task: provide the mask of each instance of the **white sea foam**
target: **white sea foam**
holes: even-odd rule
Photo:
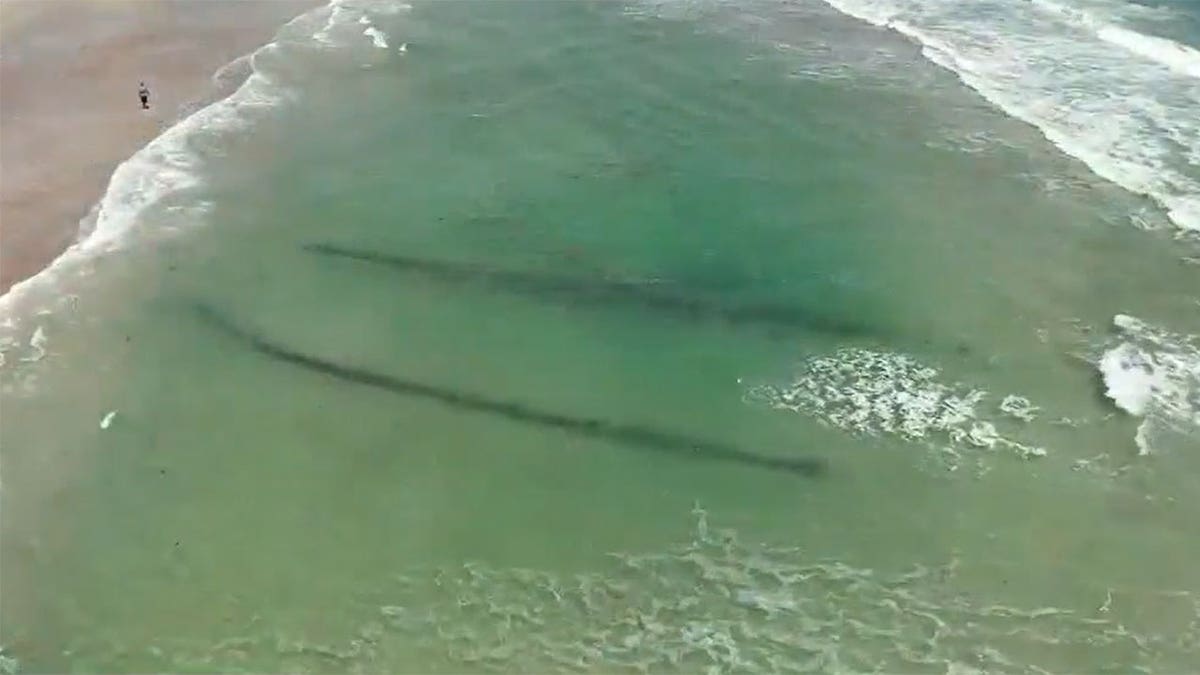
[[[1098,364],[1106,387],[1106,394],[1118,408],[1143,419],[1135,439],[1141,455],[1152,452],[1151,440],[1159,429],[1168,428],[1187,433],[1200,434],[1200,337],[1175,334],[1126,315],[1116,315],[1113,322],[1119,334],[1119,342],[1104,353]]]
[[[388,49],[387,35],[374,24],[370,15],[392,15],[412,8],[408,4],[391,0],[332,0],[323,11],[327,12],[326,20],[323,26],[311,35],[316,41],[328,47],[341,47],[345,45],[339,40],[339,35],[345,35],[347,40],[351,34],[350,27],[357,26],[365,26],[360,35],[368,37],[376,48]]]
[[[374,46],[381,49],[387,49],[388,45],[385,34],[373,26],[368,26],[363,32],[364,35],[370,37]]]
[[[1008,395],[1002,400],[999,406],[1000,410],[1004,412],[1010,416],[1027,422],[1036,419],[1039,408],[1031,403],[1027,398],[1014,395]]]
[[[1120,408],[1136,416],[1142,416],[1155,395],[1166,383],[1167,373],[1161,369],[1140,349],[1128,343],[1123,344],[1106,352],[1099,365],[1106,385],[1106,394]]]
[[[334,34],[338,27],[349,23],[349,17],[354,13],[347,6],[346,0],[331,0],[325,9],[328,13],[326,22],[322,28],[313,33],[313,37],[319,42],[331,46],[337,46]]]
[[[1113,23],[1087,9],[1068,6],[1052,0],[1030,0],[1034,6],[1062,17],[1094,32],[1096,36],[1105,41],[1125,49],[1131,53],[1163,64],[1183,74],[1200,79],[1200,51],[1169,39],[1140,33]]]
[[[984,391],[942,381],[938,370],[923,365],[907,355],[853,348],[810,359],[802,364],[793,380],[783,385],[766,384],[751,387],[746,398],[777,408],[806,414],[830,426],[861,435],[895,435],[907,440],[946,445],[952,448],[1007,448],[1027,457],[1045,455],[1044,449],[1019,442],[1000,433],[993,422],[979,418],[977,408],[988,395]],[[1037,409],[1025,399],[1009,397],[1024,402],[1024,406],[1008,405],[1026,412]]]
[[[413,6],[409,3],[401,0],[376,0],[371,5],[371,11],[375,14],[383,16],[393,15],[412,10]]]
[[[1200,153],[1200,52],[1158,36],[1142,34],[1107,18],[1051,0],[1039,0],[1040,11],[1024,0],[825,0],[840,11],[873,24],[895,30],[922,45],[923,56],[956,74],[963,82],[1009,114],[1036,126],[1049,141],[1086,164],[1098,175],[1136,193],[1146,195],[1161,205],[1173,222],[1185,229],[1200,230],[1200,177],[1196,170]]]
[[[24,362],[36,362],[42,360],[46,354],[46,348],[47,338],[43,326],[38,326],[29,341],[30,354],[20,359]]]
[[[20,661],[6,653],[6,648],[0,646],[0,674],[7,675],[16,675],[21,672]]]

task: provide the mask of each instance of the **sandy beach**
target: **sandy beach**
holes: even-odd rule
[[[268,41],[280,25],[302,12],[323,3],[313,0],[0,0],[0,293],[45,267],[77,238],[81,220],[101,196],[115,167],[199,102],[218,98],[238,82],[214,82],[213,74],[224,65]],[[151,89],[151,109],[142,111],[136,94],[140,80]]]

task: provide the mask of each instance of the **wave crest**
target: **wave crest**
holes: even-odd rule
[[[1189,431],[1200,430],[1200,337],[1174,334],[1127,315],[1116,315],[1113,322],[1120,335],[1119,342],[1104,353],[1098,364],[1106,389],[1106,394],[1117,407],[1132,415],[1143,418],[1135,439],[1141,454],[1151,454],[1154,433],[1164,428]]]
[[[1030,12],[1028,3],[998,0],[964,3],[953,0],[826,0],[827,4],[848,15],[900,33],[921,45],[924,57],[956,74],[961,81],[1005,112],[1038,128],[1051,143],[1087,165],[1099,176],[1158,203],[1178,227],[1200,231],[1200,108],[1200,51],[1161,37],[1143,34],[1051,0],[1035,0],[1043,12]]]

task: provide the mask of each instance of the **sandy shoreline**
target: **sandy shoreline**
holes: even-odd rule
[[[183,107],[221,94],[211,76],[225,64],[267,42],[282,24],[308,9],[324,4],[319,0],[0,0],[0,293],[43,269],[77,239],[80,221],[103,194],[114,168],[175,121]],[[138,82],[144,80],[152,91],[151,110],[143,111],[137,98]]]

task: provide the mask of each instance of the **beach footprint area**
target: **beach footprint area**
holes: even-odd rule
[[[1191,105],[1187,67],[1131,63],[1164,79],[1154,125],[1110,127],[1116,135],[1174,128],[1160,179],[1139,194],[1059,136],[1074,128],[1067,117],[1049,132],[1008,107],[999,66],[956,72],[891,20],[925,33],[930,12],[856,18],[820,2],[419,2],[341,0],[295,18],[240,66],[248,76],[234,94],[183,119],[118,168],[89,225],[93,232],[47,271],[4,297],[0,378],[0,670],[15,672],[833,672],[1182,672],[1200,661],[1200,532],[1191,513],[1200,489],[1200,247],[1186,220],[1194,135],[1173,115]],[[1047,19],[1017,37],[1029,41],[1082,27],[1043,7]],[[944,35],[940,49],[979,66],[983,47],[967,53]],[[1149,31],[1161,18],[1132,17],[1126,29]]]

